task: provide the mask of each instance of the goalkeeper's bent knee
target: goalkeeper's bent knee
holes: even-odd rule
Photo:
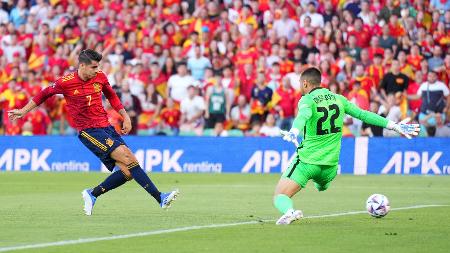
[[[317,183],[315,183],[315,187],[319,192],[324,191],[328,189],[330,185],[330,183],[326,183],[328,184],[321,185]]]

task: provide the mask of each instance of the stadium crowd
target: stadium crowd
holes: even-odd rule
[[[316,66],[322,71],[322,86],[343,95],[363,109],[370,110],[395,121],[410,117],[424,125],[423,136],[450,136],[449,118],[450,46],[450,1],[442,0],[323,0],[315,1],[293,0],[186,0],[57,0],[13,1],[3,0],[0,16],[0,134],[11,135],[76,134],[70,126],[71,120],[66,114],[64,97],[54,97],[20,121],[10,122],[7,118],[7,110],[21,107],[41,89],[51,84],[56,78],[76,70],[77,56],[83,48],[93,48],[104,55],[101,67],[130,115],[134,127],[131,135],[279,136],[279,129],[289,129],[295,116],[297,103],[301,96],[299,77],[305,67]],[[348,117],[345,122],[344,136],[393,136],[389,132]],[[105,106],[113,126],[120,128],[121,118],[105,101]]]

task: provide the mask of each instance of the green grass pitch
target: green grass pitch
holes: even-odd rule
[[[99,198],[95,207],[93,216],[87,218],[82,211],[81,189],[96,185],[108,175],[100,173],[26,173],[20,172],[8,173],[2,172],[0,178],[0,253],[12,248],[16,252],[156,252],[316,252],[450,252],[450,205],[450,184],[450,176],[338,176],[326,192],[317,192],[311,183],[294,198],[295,207],[303,210],[306,217],[365,210],[366,197],[374,193],[385,194],[390,200],[392,209],[422,205],[445,205],[414,209],[393,210],[383,219],[372,218],[365,213],[328,217],[320,217],[304,219],[289,226],[275,226],[274,221],[280,216],[272,205],[272,192],[280,175],[242,174],[151,174],[152,178],[161,190],[180,189],[181,195],[168,211],[161,210],[154,200],[133,181]],[[113,236],[143,233],[138,236],[120,239]],[[33,248],[16,250],[20,246],[28,246]],[[62,242],[55,247],[54,242]],[[101,241],[97,238],[110,239]]]

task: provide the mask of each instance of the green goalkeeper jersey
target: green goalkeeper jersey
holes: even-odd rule
[[[293,126],[303,135],[303,139],[297,151],[300,159],[304,163],[320,165],[337,165],[339,160],[342,135],[342,131],[345,113],[366,123],[382,127],[387,127],[388,120],[374,113],[367,111],[361,109],[354,104],[350,102],[343,96],[333,93],[329,90],[324,88],[315,88],[309,93],[303,96],[298,104],[298,113],[294,121]]]

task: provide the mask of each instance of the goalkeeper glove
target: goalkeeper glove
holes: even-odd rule
[[[295,128],[290,128],[292,129],[288,132],[289,131],[280,130],[280,133],[283,139],[283,140],[294,143],[297,147],[299,146],[297,138],[298,138],[299,130]]]
[[[409,139],[411,139],[411,136],[416,136],[419,134],[420,130],[420,125],[418,124],[405,124],[410,121],[410,118],[405,118],[405,119],[398,123],[392,122],[394,121],[389,121],[387,126],[386,128],[394,131],[408,138]]]

